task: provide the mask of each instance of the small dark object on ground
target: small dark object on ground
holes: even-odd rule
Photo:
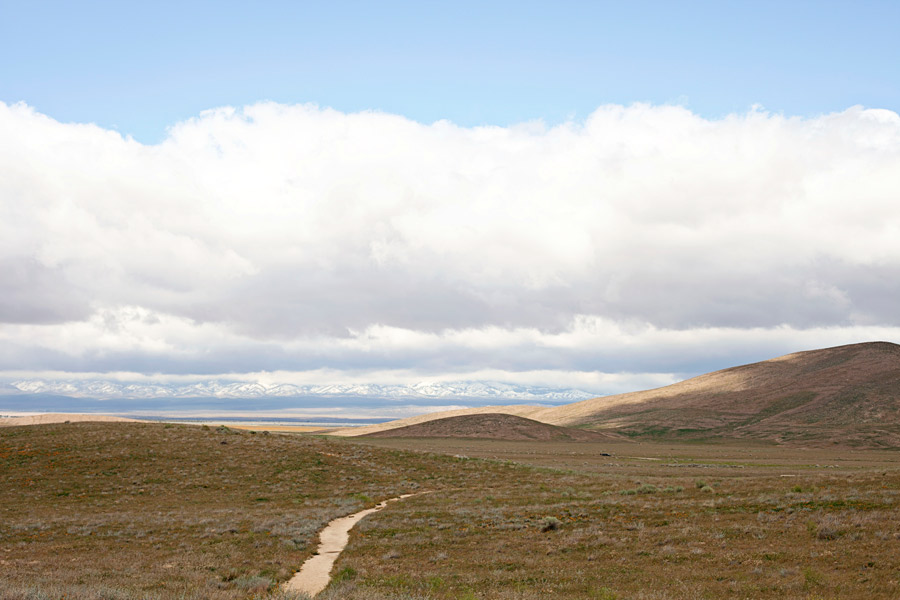
[[[544,517],[542,520],[541,532],[546,532],[558,530],[562,524],[560,520],[554,517]]]

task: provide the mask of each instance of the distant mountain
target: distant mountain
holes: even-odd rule
[[[635,438],[677,440],[754,439],[782,443],[817,445],[840,444],[861,447],[900,447],[900,345],[884,342],[871,342],[796,353],[757,363],[722,370],[657,389],[590,399],[556,407],[498,406],[439,413],[341,432],[345,435],[357,435],[455,415],[494,412],[518,415],[550,424],[619,433]]]
[[[585,430],[556,426],[509,414],[494,413],[447,417],[407,426],[368,434],[364,437],[443,438],[473,438],[514,441],[598,442],[607,441],[622,441],[622,436],[611,433]]]
[[[412,399],[436,399],[459,400],[471,399],[549,403],[571,402],[594,397],[590,393],[574,389],[559,389],[534,386],[522,386],[496,382],[467,381],[432,383],[418,383],[410,385],[348,384],[302,385],[212,380],[187,384],[127,383],[109,380],[62,380],[24,379],[0,385],[0,395],[37,394],[108,400],[131,399],[193,398],[331,398]]]
[[[9,384],[0,382],[0,396],[5,395],[16,395],[24,393],[19,389]]]

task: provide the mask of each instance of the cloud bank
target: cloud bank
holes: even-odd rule
[[[572,386],[600,393],[604,374],[692,374],[791,351],[848,342],[900,338],[900,116],[891,111],[857,108],[813,118],[791,118],[757,109],[711,121],[676,106],[600,106],[585,122],[469,128],[442,121],[428,125],[377,112],[347,114],[314,106],[266,104],[212,110],[172,127],[165,142],[150,147],[93,125],[60,123],[22,104],[0,105],[0,372],[124,372],[167,375],[267,372],[334,373],[336,379],[401,373],[411,381],[450,376],[463,380],[489,370],[507,380],[558,384],[560,372],[573,376]]]

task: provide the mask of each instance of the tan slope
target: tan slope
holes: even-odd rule
[[[598,442],[607,441],[622,441],[623,437],[618,434],[561,427],[510,414],[490,413],[484,414],[452,416],[397,428],[368,434],[364,437],[445,438],[472,438],[514,441]]]
[[[635,436],[675,439],[746,438],[809,444],[841,444],[865,447],[900,447],[900,345],[883,342],[872,342],[796,353],[770,360],[715,372],[659,389],[589,400],[565,406],[543,409],[532,414],[531,418],[554,424],[612,430]]]
[[[763,421],[793,423],[847,425],[896,423],[900,412],[900,345],[883,342],[872,342],[797,353],[757,363],[722,370],[658,389],[589,400],[565,406],[541,409],[530,417],[555,424],[622,428],[630,424],[658,424],[673,427],[709,428],[727,426],[751,429]]]
[[[16,417],[0,418],[0,427],[7,426],[18,426],[27,425],[50,424],[72,422],[138,422],[133,419],[103,415],[81,414],[51,413],[45,414]]]
[[[568,426],[578,425],[592,417],[597,411],[605,408],[629,404],[638,404],[652,398],[675,397],[712,386],[716,386],[725,389],[739,389],[743,384],[743,377],[729,374],[730,369],[698,377],[657,389],[596,398],[556,407],[545,407],[529,405],[501,405],[436,412],[363,427],[351,427],[335,430],[330,434],[342,436],[357,436],[435,420],[453,416],[496,413],[516,415],[555,425]]]
[[[514,414],[550,424],[619,432],[631,436],[673,439],[752,438],[772,441],[816,444],[837,443],[866,447],[900,447],[900,346],[886,342],[871,342],[796,353],[765,361],[721,370],[657,389],[592,399],[557,407],[504,406],[462,410],[416,417],[414,422],[422,422],[446,416],[490,412]],[[410,419],[379,425],[384,429],[412,424]]]

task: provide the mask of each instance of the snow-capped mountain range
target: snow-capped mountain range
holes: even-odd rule
[[[287,398],[296,397],[311,398],[318,397],[327,398],[346,397],[384,399],[495,399],[499,401],[550,403],[573,402],[598,396],[581,390],[517,385],[498,382],[469,381],[430,383],[425,382],[408,385],[352,384],[302,385],[286,384],[265,384],[258,382],[241,382],[222,380],[211,380],[186,384],[126,383],[108,380],[58,380],[24,379],[0,386],[0,394],[49,394],[82,398],[112,399],[197,398]]]

